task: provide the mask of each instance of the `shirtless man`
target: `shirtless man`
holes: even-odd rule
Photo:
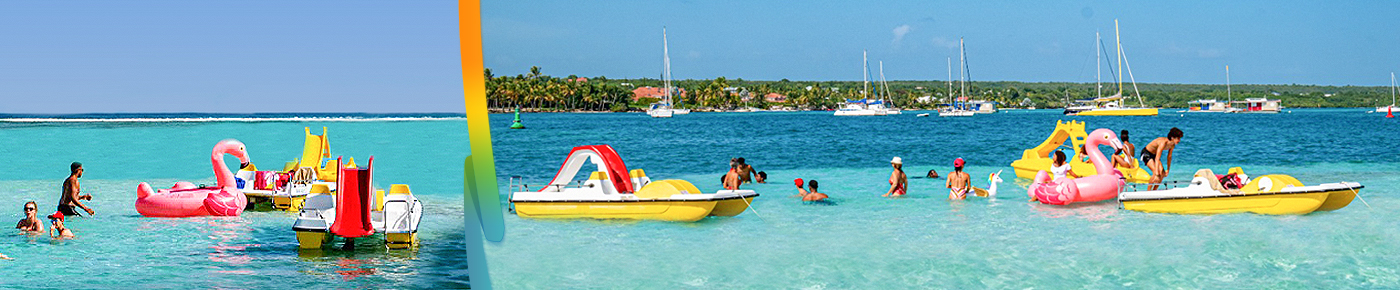
[[[738,190],[740,185],[742,184],[741,179],[739,172],[739,164],[735,161],[730,161],[731,168],[725,176],[724,181],[724,188],[727,190]]]
[[[37,203],[31,201],[24,204],[24,212],[26,216],[17,223],[16,228],[27,234],[35,234],[44,232],[44,227],[41,221],[37,217]]]
[[[882,195],[882,197],[899,197],[905,195],[907,191],[907,176],[902,170],[902,161],[900,157],[894,157],[891,161],[891,163],[893,170],[889,179],[890,187],[886,194]]]
[[[818,192],[818,182],[815,180],[809,180],[808,183],[808,189],[807,193],[803,198],[803,202],[828,202],[824,200],[829,197],[825,194]]]
[[[965,199],[968,193],[972,191],[970,183],[970,175],[962,171],[965,161],[961,158],[954,159],[954,171],[948,174],[946,185],[950,190],[949,199],[954,200],[960,200]]]
[[[1174,150],[1175,147],[1183,136],[1183,133],[1179,128],[1172,127],[1166,137],[1160,137],[1155,139],[1145,146],[1141,154],[1141,159],[1144,165],[1151,172],[1152,176],[1148,183],[1154,184],[1149,186],[1149,190],[1156,190],[1160,182],[1169,174]]]
[[[752,177],[755,173],[753,167],[745,163],[745,159],[741,157],[734,160],[738,163],[738,175],[739,173],[741,183],[752,183]]]
[[[70,176],[64,181],[62,194],[58,203],[57,210],[65,215],[80,215],[73,207],[75,206],[81,208],[90,215],[96,214],[95,212],[82,203],[81,200],[92,200],[92,195],[80,195],[80,187],[78,179],[82,177],[84,169],[81,163],[77,162],[73,162],[70,166]]]

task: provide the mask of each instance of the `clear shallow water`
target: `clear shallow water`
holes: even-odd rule
[[[497,165],[504,191],[505,178],[515,174],[541,184],[553,175],[571,147],[588,144],[612,144],[630,168],[644,168],[653,179],[688,179],[704,190],[715,190],[730,157],[744,157],[759,170],[768,171],[772,183],[747,186],[761,193],[752,211],[733,218],[712,218],[696,223],[673,223],[581,220],[561,221],[524,220],[507,214],[506,241],[487,245],[493,280],[500,288],[729,288],[877,289],[923,287],[952,288],[1224,288],[1400,288],[1400,250],[1395,222],[1400,211],[1400,155],[1393,150],[1400,140],[1400,123],[1359,109],[1291,109],[1291,114],[1266,115],[1170,114],[1154,117],[1065,117],[1057,111],[1019,111],[957,119],[914,116],[918,111],[890,117],[833,117],[829,112],[696,114],[658,121],[641,114],[524,114],[525,130],[507,130],[511,115],[492,115]],[[1186,131],[1171,178],[1185,178],[1199,168],[1225,169],[1239,165],[1253,175],[1275,173],[1292,175],[1306,183],[1357,181],[1366,185],[1361,199],[1338,211],[1300,216],[1266,216],[1247,214],[1192,216],[1141,213],[1118,209],[1115,202],[1059,207],[1026,202],[1024,186],[1030,181],[1015,178],[1009,166],[1025,150],[1044,140],[1058,119],[1085,120],[1090,128],[1128,129],[1139,149],[1174,126]],[[954,157],[967,158],[975,186],[986,186],[986,174],[1005,169],[998,198],[947,202],[942,179],[917,178],[930,168],[946,175]],[[910,197],[894,200],[879,197],[888,187],[888,159],[901,155],[910,178]],[[837,205],[806,205],[793,198],[792,178],[818,179]]]
[[[464,120],[424,118],[410,122],[374,120],[374,115],[358,120],[291,121],[165,122],[0,123],[0,193],[0,222],[12,223],[23,217],[22,203],[33,200],[39,203],[41,216],[52,213],[70,162],[83,161],[87,173],[81,180],[84,192],[96,196],[89,206],[98,212],[93,218],[71,218],[66,225],[76,233],[75,240],[55,241],[46,237],[29,237],[10,232],[0,236],[0,252],[15,259],[0,262],[0,288],[63,287],[91,288],[124,285],[164,288],[461,288],[469,285],[462,228],[461,162],[468,152]],[[291,226],[295,214],[279,212],[247,212],[239,218],[141,218],[134,208],[136,183],[144,181],[163,188],[183,179],[200,184],[214,184],[209,156],[213,143],[229,137],[246,143],[252,162],[268,170],[300,156],[304,126],[319,134],[321,126],[329,126],[332,154],[354,157],[360,165],[375,155],[376,183],[382,188],[391,183],[407,183],[426,206],[419,233],[422,246],[418,251],[388,251],[366,240],[356,251],[299,251]],[[215,116],[223,118],[270,118],[266,116]],[[226,157],[226,163],[237,164],[236,158]]]

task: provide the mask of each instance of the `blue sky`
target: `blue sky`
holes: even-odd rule
[[[546,74],[619,77],[657,77],[661,68],[661,29],[667,26],[674,78],[736,78],[770,80],[861,80],[861,50],[869,50],[872,69],[882,60],[887,79],[912,80],[947,79],[947,57],[957,66],[957,40],[964,36],[973,80],[1052,81],[1094,82],[1094,32],[1102,31],[1107,45],[1113,45],[1113,19],[1120,19],[1124,48],[1138,82],[1175,83],[1225,83],[1224,65],[1230,65],[1232,83],[1355,85],[1389,85],[1389,73],[1400,68],[1400,1],[830,1],[607,1],[489,1],[482,4],[486,63],[497,75],[526,73],[531,65],[540,65]]]
[[[461,112],[463,108],[456,3],[451,1],[131,1],[0,1],[0,100],[0,113],[169,112]]]
[[[957,37],[966,37],[972,80],[1059,81],[1093,82],[1093,32],[1103,31],[1110,45],[1114,18],[1121,19],[1125,49],[1139,82],[1223,83],[1223,65],[1231,65],[1233,83],[1288,83],[1342,85],[1386,85],[1389,71],[1400,70],[1398,2],[1352,1],[1333,3],[1294,1],[960,1],[796,2],[756,1],[487,1],[482,4],[486,64],[499,75],[521,74],[536,65],[555,76],[656,77],[661,71],[661,26],[669,28],[674,74],[677,78],[734,78],[776,80],[860,80],[860,50],[869,50],[872,65],[884,60],[887,78],[902,80],[947,79],[946,57],[956,58]],[[240,2],[172,1],[105,2],[7,1],[0,4],[0,113],[170,112],[459,112],[462,92],[455,1],[262,1]]]

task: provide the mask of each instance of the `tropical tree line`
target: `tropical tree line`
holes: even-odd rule
[[[626,111],[633,95],[632,91],[616,83],[610,83],[604,78],[584,81],[573,75],[563,78],[559,78],[543,75],[539,67],[532,67],[528,75],[504,76],[494,76],[489,68],[484,70],[485,83],[489,109],[497,111],[504,111],[520,108],[536,111]]]
[[[990,81],[961,83],[941,81],[889,81],[886,86],[876,82],[869,83],[869,90],[862,81],[759,81],[719,77],[714,79],[673,80],[672,85],[678,89],[674,99],[681,107],[699,109],[767,108],[777,106],[808,110],[834,109],[846,101],[866,98],[881,99],[895,107],[909,109],[931,109],[947,104],[961,95],[969,99],[994,101],[1005,107],[1061,108],[1075,100],[1101,96],[1094,83],[1047,82],[1041,83]],[[578,77],[556,78],[540,74],[538,67],[532,67],[530,74],[510,77],[496,77],[486,70],[488,98],[492,108],[510,109],[517,105],[531,110],[570,110],[615,111],[638,110],[658,100],[646,98],[633,101],[633,89],[641,87],[663,87],[660,79],[610,79],[597,76],[585,82],[572,81]],[[1290,84],[1231,85],[1228,95],[1225,85],[1203,84],[1171,84],[1139,83],[1135,94],[1130,84],[1124,84],[1123,94],[1130,97],[1124,102],[1137,106],[1138,94],[1145,106],[1179,108],[1196,99],[1241,100],[1248,98],[1280,99],[1285,107],[1365,107],[1390,104],[1391,91],[1389,87],[1302,85]],[[774,92],[786,97],[786,102],[770,103],[764,97]],[[1118,93],[1118,86],[1104,83],[1102,96]]]

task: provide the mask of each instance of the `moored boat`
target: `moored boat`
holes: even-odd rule
[[[642,169],[628,170],[616,152],[609,145],[587,145],[573,148],[553,180],[534,191],[522,182],[516,185],[513,178],[511,187],[522,191],[513,192],[509,198],[514,213],[523,218],[568,218],[631,219],[691,222],[710,216],[735,216],[747,210],[753,199],[760,195],[752,190],[721,190],[714,193],[703,193],[691,183],[683,180],[661,180],[652,182]],[[587,180],[576,182],[570,179],[582,169],[587,161],[596,166],[596,171],[590,173]]]
[[[1355,182],[1342,182],[1305,186],[1293,177],[1285,175],[1267,175],[1258,177],[1237,188],[1224,185],[1219,179],[1237,178],[1234,176],[1219,177],[1208,169],[1199,170],[1186,186],[1150,191],[1127,191],[1119,195],[1120,204],[1124,209],[1147,212],[1187,214],[1212,214],[1248,212],[1273,215],[1296,215],[1341,209],[1350,204],[1364,186]],[[1174,184],[1163,184],[1169,187]]]

